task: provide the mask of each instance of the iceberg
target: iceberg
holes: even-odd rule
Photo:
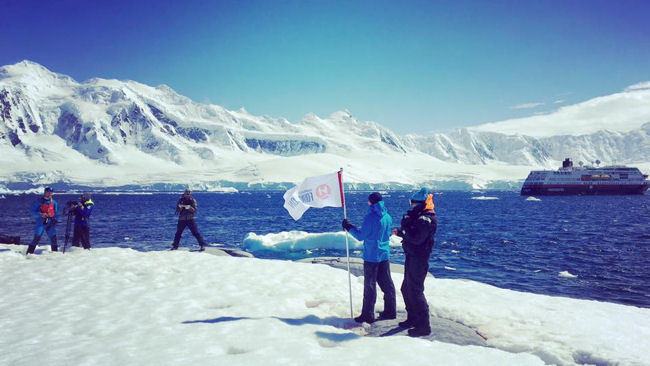
[[[244,239],[243,244],[245,249],[252,252],[261,251],[273,251],[277,252],[288,251],[304,251],[316,249],[322,249],[345,250],[345,231],[338,232],[310,233],[302,231],[289,231],[287,232],[272,233],[264,234],[248,233]],[[350,249],[363,249],[363,242],[355,239],[352,235],[348,235]],[[390,238],[390,247],[401,247],[401,239],[393,234]]]
[[[476,200],[496,200],[500,199],[498,197],[486,196],[476,196],[471,198],[471,199]]]

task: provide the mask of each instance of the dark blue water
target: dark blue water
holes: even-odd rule
[[[650,308],[650,196],[542,197],[542,202],[531,202],[513,192],[490,192],[497,200],[472,200],[474,194],[466,192],[443,192],[435,196],[439,221],[436,243],[431,260],[431,272],[439,278],[466,278],[505,288],[537,293],[607,301]],[[253,192],[232,194],[196,193],[199,206],[198,225],[206,240],[240,246],[247,232],[262,234],[293,230],[316,232],[339,231],[343,210],[334,208],[308,210],[300,221],[294,222],[283,208],[282,192]],[[92,220],[91,239],[94,247],[118,246],[147,251],[169,249],[175,230],[174,207],[179,196],[175,194],[155,194],[151,195],[93,195],[97,207]],[[24,244],[31,240],[32,222],[28,215],[28,207],[37,196],[9,196],[0,200],[0,234],[20,235]],[[367,208],[367,193],[347,193],[348,214],[352,222],[359,224]],[[396,223],[408,206],[408,193],[391,191],[384,199]],[[304,252],[286,253],[255,253],[263,258],[292,259],[308,256]],[[316,250],[310,256],[345,255],[344,251]],[[181,245],[196,246],[196,240],[186,230]],[[401,248],[393,248],[393,261],[403,263]],[[61,205],[76,196],[59,194],[55,197]],[[578,278],[564,278],[557,275],[566,270]],[[58,226],[59,238],[63,239],[64,223]]]

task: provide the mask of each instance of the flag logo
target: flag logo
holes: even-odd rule
[[[317,196],[320,200],[324,200],[331,194],[332,190],[330,186],[326,184],[322,184],[317,187],[315,191]]]

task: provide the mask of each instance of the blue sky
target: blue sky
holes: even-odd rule
[[[233,110],[243,107],[253,114],[285,117],[295,122],[310,111],[322,116],[346,108],[358,119],[376,121],[400,133],[439,131],[550,111],[560,106],[623,90],[626,86],[650,79],[650,2],[638,0],[604,1],[212,1],[56,1],[0,0],[2,13],[0,24],[0,65],[28,59],[81,81],[93,77],[130,79],[152,85],[165,84],[196,101],[214,103]]]

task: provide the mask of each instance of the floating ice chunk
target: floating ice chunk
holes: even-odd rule
[[[541,202],[541,199],[531,196],[527,198],[526,201]]]
[[[559,277],[568,278],[576,278],[579,276],[570,273],[569,271],[561,271],[563,272],[559,272],[558,275]]]
[[[452,271],[456,271],[456,268],[447,266],[445,266],[444,269]]]
[[[345,250],[345,232],[314,233],[310,233],[302,231],[290,231],[288,232],[270,233],[262,235],[252,233],[248,233],[243,242],[244,248],[252,252],[264,250],[277,251],[304,251],[314,249],[338,249]],[[362,243],[353,238],[352,235],[348,235],[350,248],[362,248]]]
[[[456,254],[460,252],[457,250],[451,250],[451,253]]]
[[[496,200],[500,199],[498,197],[484,196],[476,196],[471,198],[471,199],[476,200]]]
[[[394,235],[391,235],[389,245],[392,247],[400,247],[402,243],[402,238],[398,236]]]

